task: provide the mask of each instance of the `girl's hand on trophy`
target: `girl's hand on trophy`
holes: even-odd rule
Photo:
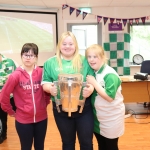
[[[94,76],[88,75],[87,74],[86,81],[86,82],[93,85],[93,87],[96,82],[97,82]]]
[[[86,84],[86,87],[83,88],[83,95],[81,95],[85,98],[89,97],[92,93],[94,89],[94,87],[90,84]]]
[[[52,96],[56,96],[57,94],[57,88],[54,84],[53,82],[50,87],[50,92]]]

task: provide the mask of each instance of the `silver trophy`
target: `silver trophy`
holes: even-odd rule
[[[69,113],[68,114],[69,118],[71,116],[71,112],[76,112],[78,110],[78,106],[81,106],[79,112],[79,113],[83,113],[82,112],[84,105],[85,101],[84,97],[83,100],[80,100],[80,98],[82,91],[83,86],[86,86],[86,84],[87,83],[83,82],[83,75],[81,74],[59,74],[58,79],[58,81],[54,81],[54,85],[56,85],[58,90],[58,94],[60,98],[61,99],[57,99],[57,96],[55,96],[55,101],[58,112],[60,112],[59,104],[60,105],[62,105],[62,110]]]

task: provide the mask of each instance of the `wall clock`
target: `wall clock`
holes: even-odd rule
[[[136,65],[141,65],[144,60],[143,56],[139,54],[135,54],[133,57],[133,63],[138,64]]]

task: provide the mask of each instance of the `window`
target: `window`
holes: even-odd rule
[[[130,34],[131,38],[130,43],[130,62],[134,62],[133,61],[132,59],[135,54],[139,54],[143,56],[144,60],[150,60],[150,23],[148,23],[144,25],[142,23],[138,25],[134,24],[131,26],[130,27]]]
[[[79,49],[80,54],[85,55],[85,49],[91,45],[92,44],[98,44],[102,45],[102,23],[96,24],[98,23],[68,23],[67,25],[67,29],[68,31],[72,31],[76,37],[78,43]]]

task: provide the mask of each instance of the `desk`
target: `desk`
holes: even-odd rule
[[[122,82],[122,93],[124,97],[124,103],[137,102],[150,102],[149,96],[150,90],[150,81],[130,81],[126,82]]]
[[[150,80],[145,80],[143,81],[134,79],[133,76],[120,76],[120,77],[122,81],[122,85],[121,83],[122,89],[122,93],[124,97],[124,103],[143,102],[150,102],[150,95],[149,97],[150,91]]]

